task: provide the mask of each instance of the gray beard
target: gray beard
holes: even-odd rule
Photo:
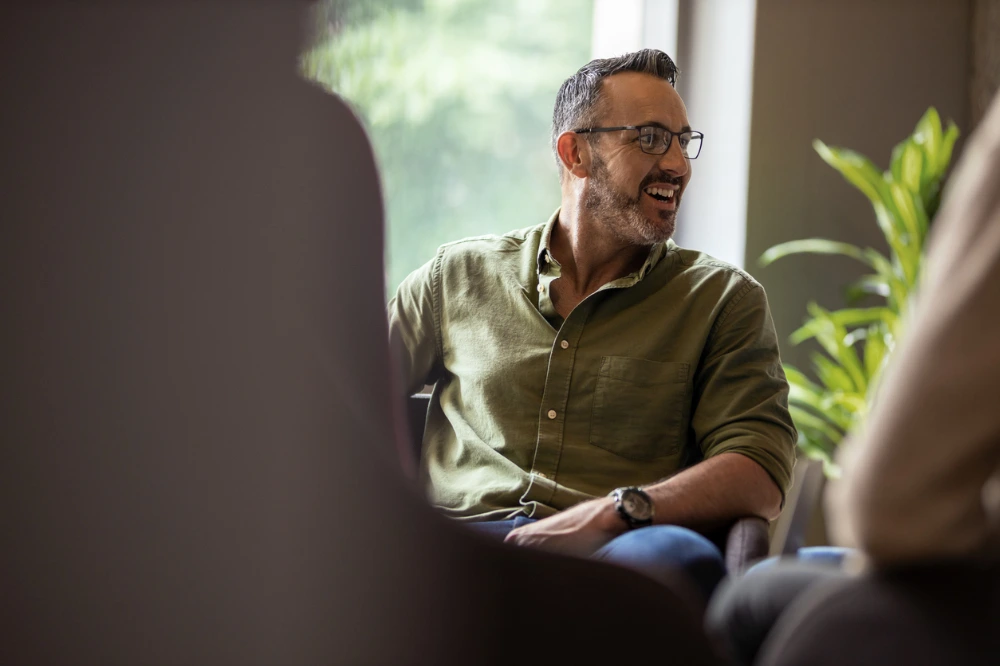
[[[605,162],[595,155],[593,162],[590,186],[582,204],[584,210],[596,220],[603,221],[617,239],[628,245],[651,246],[668,240],[674,233],[676,221],[676,211],[658,211],[660,224],[654,224],[643,213],[640,206],[641,192],[634,198],[614,189],[610,181],[610,176]]]

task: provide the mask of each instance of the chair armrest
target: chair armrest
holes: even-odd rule
[[[732,575],[740,575],[754,562],[767,556],[769,552],[769,526],[767,521],[758,517],[744,517],[737,520],[729,527],[725,539],[724,556],[727,570]]]
[[[430,402],[430,395],[426,394],[416,394],[409,397],[407,401],[407,407],[408,431],[410,438],[411,449],[413,453],[415,461],[419,464],[422,448],[422,443],[427,413]]]

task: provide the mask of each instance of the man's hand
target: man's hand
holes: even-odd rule
[[[626,525],[615,509],[614,500],[609,497],[591,500],[534,523],[520,527],[510,532],[505,539],[506,543],[537,548],[556,553],[584,556],[590,555],[611,540],[626,531]]]

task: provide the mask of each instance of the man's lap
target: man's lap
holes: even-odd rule
[[[593,554],[592,558],[635,570],[661,582],[675,581],[678,569],[690,577],[706,600],[725,575],[724,560],[718,548],[704,536],[686,528],[668,525],[655,525],[630,531],[615,538]],[[536,522],[532,518],[521,516],[513,519],[469,524],[473,531],[501,541],[514,528]]]

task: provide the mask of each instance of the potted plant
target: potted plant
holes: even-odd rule
[[[789,406],[799,434],[798,445],[807,456],[822,461],[828,477],[840,474],[832,458],[840,441],[862,421],[870,409],[880,375],[902,332],[908,307],[920,279],[927,230],[939,204],[942,180],[948,168],[959,129],[952,122],[943,130],[938,112],[930,107],[917,124],[913,133],[893,149],[889,170],[881,171],[865,156],[846,149],[829,147],[817,139],[813,145],[818,154],[871,201],[879,227],[887,241],[890,255],[844,242],[816,238],[782,243],[767,250],[759,260],[763,267],[782,257],[802,253],[847,255],[865,264],[872,272],[846,287],[847,309],[828,310],[810,301],[806,322],[789,337],[793,345],[815,338],[821,349],[810,356],[816,382],[790,364],[784,367],[790,386]],[[869,307],[853,307],[867,295],[876,295],[884,303]]]

